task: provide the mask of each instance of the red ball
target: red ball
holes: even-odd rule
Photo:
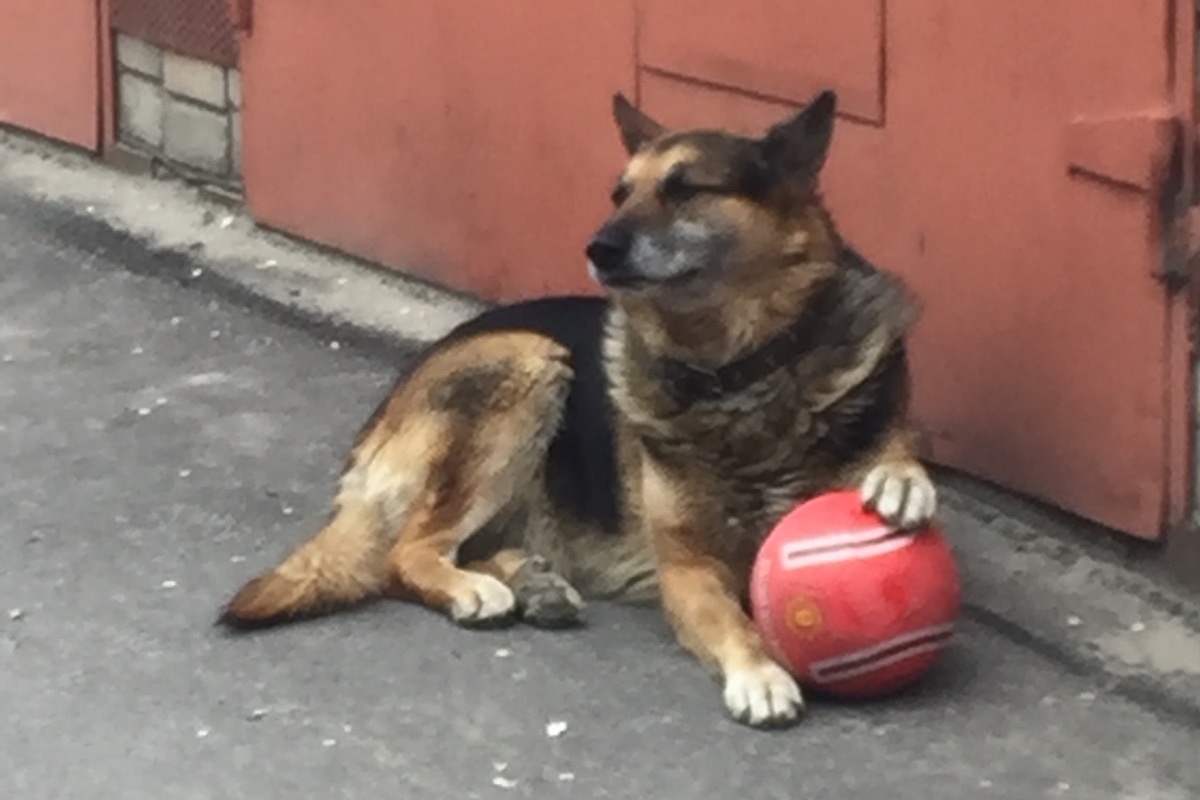
[[[913,531],[897,531],[864,507],[857,491],[841,491],[821,495],[797,507],[781,520],[761,546],[752,571],[750,594],[754,621],[771,655],[803,684],[835,696],[854,698],[879,697],[903,689],[928,671],[950,639],[961,602],[958,572],[950,545],[936,525]]]

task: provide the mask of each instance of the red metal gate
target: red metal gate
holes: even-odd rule
[[[0,0],[0,121],[93,150],[100,145],[100,43],[97,0]]]
[[[852,0],[612,0],[538,0],[332,4],[316,0],[259,1],[244,57],[246,191],[253,211],[266,222],[495,298],[585,287],[579,247],[605,210],[605,191],[621,160],[607,112],[610,92],[636,88],[646,109],[672,123],[758,127],[826,84],[839,90],[844,113],[827,174],[827,195],[846,233],[869,257],[904,274],[924,299],[925,313],[914,348],[919,414],[932,458],[1024,491],[1116,528],[1154,539],[1186,506],[1188,362],[1184,303],[1158,281],[1169,224],[1163,193],[1181,112],[1190,120],[1191,72],[1191,8],[1176,0],[1009,0],[992,2]]]

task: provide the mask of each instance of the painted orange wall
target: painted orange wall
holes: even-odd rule
[[[253,34],[243,44],[245,114],[244,157],[246,188],[251,211],[265,223],[492,298],[511,298],[555,289],[588,288],[582,246],[607,205],[607,187],[620,167],[620,149],[609,119],[610,95],[617,90],[633,91],[635,75],[632,0],[546,2],[542,0],[431,2],[290,0],[256,3]]]
[[[845,102],[825,181],[826,195],[848,238],[871,258],[908,278],[926,307],[913,347],[918,416],[932,457],[1127,532],[1153,539],[1181,512],[1187,453],[1170,438],[1189,390],[1181,311],[1152,277],[1162,261],[1154,169],[1190,68],[1180,71],[1170,52],[1179,4],[1166,0],[965,1],[813,0],[788,7],[795,18],[781,25],[777,2],[717,0],[460,0],[451,4],[426,0],[258,0],[253,33],[243,47],[246,183],[251,210],[265,223],[494,299],[591,288],[584,276],[582,246],[608,210],[608,186],[624,160],[609,120],[612,91],[637,92],[645,108],[670,123],[758,128],[780,117],[822,85],[834,86]]]
[[[0,0],[0,121],[92,150],[99,147],[99,36],[97,0]]]
[[[1061,3],[912,0],[887,20],[884,121],[842,119],[826,171],[825,194],[847,237],[878,263],[905,275],[925,307],[913,347],[916,407],[931,458],[1041,498],[1120,530],[1157,539],[1169,521],[1165,508],[1187,466],[1169,437],[1168,397],[1186,396],[1186,375],[1169,364],[1185,341],[1172,326],[1166,292],[1152,276],[1162,263],[1156,193],[1146,184],[1154,163],[1153,135],[1175,111],[1171,51],[1164,45],[1172,4],[1139,0],[1070,0]],[[754,129],[788,112],[782,105],[649,71],[640,76],[645,107],[678,124],[729,124]],[[677,12],[675,37],[688,37],[689,16]],[[680,6],[685,0],[647,0],[647,6]],[[752,60],[756,42],[745,41],[739,55]]]

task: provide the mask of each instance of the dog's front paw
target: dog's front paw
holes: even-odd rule
[[[539,556],[529,558],[513,578],[512,585],[519,613],[526,623],[543,628],[561,628],[572,627],[581,623],[584,606],[583,599],[570,583],[550,569],[549,565]]]
[[[509,620],[512,616],[516,603],[514,594],[505,584],[491,576],[472,572],[463,572],[467,582],[452,596],[449,611],[454,620],[463,626],[475,626],[492,624]]]
[[[864,505],[878,513],[890,524],[902,529],[916,528],[931,521],[936,513],[937,499],[936,489],[924,468],[915,462],[898,462],[877,466],[868,473],[861,486],[861,493]]]
[[[755,666],[730,670],[724,676],[724,700],[729,711],[737,721],[756,727],[772,727],[788,725],[796,721],[804,707],[801,691],[795,679],[774,661],[765,660]]]

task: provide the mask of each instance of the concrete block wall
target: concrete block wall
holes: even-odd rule
[[[116,44],[117,116],[118,138],[121,145],[160,157],[202,178],[225,184],[241,184],[241,104],[240,75],[238,71],[169,51],[143,40],[123,34],[117,34]]]

